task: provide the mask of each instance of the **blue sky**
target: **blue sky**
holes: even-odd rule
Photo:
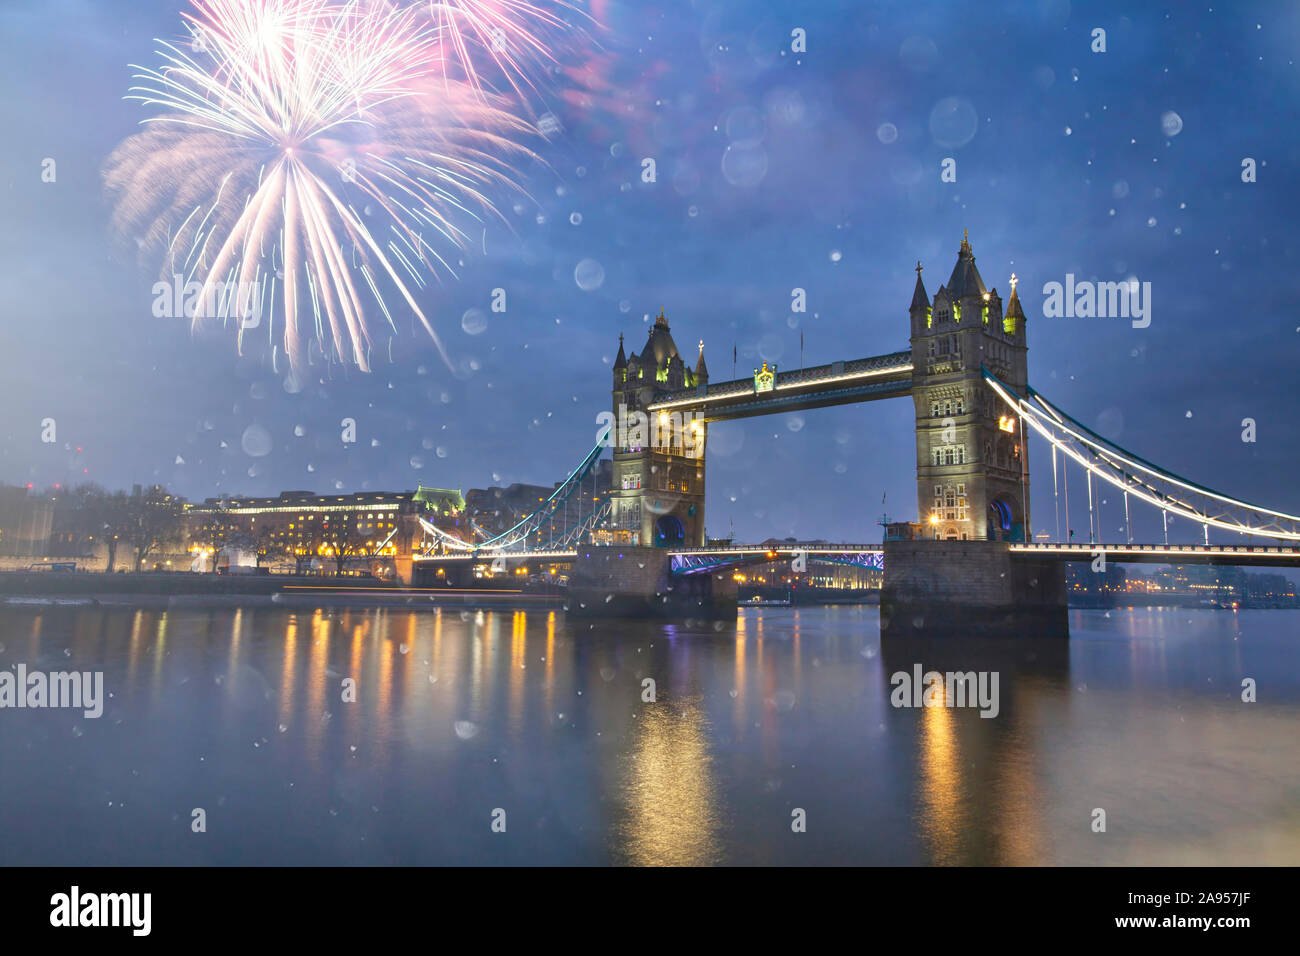
[[[807,365],[906,349],[914,263],[923,259],[930,293],[949,274],[965,227],[985,281],[1006,296],[1014,270],[1028,316],[1030,382],[1078,418],[1145,457],[1209,486],[1294,514],[1297,428],[1294,399],[1300,328],[1290,284],[1297,267],[1297,63],[1300,9],[1292,4],[935,3],[610,1],[602,52],[618,94],[614,109],[566,101],[559,82],[545,104],[563,127],[541,150],[545,162],[522,171],[531,203],[501,198],[511,227],[491,226],[453,278],[432,286],[420,299],[448,342],[455,373],[401,315],[391,351],[367,374],[333,368],[290,394],[263,354],[237,355],[232,335],[192,338],[185,323],[151,316],[153,271],[121,251],[99,175],[105,158],[145,114],[124,96],[132,62],[153,62],[154,38],[179,35],[181,0],[7,2],[0,12],[7,95],[0,102],[0,298],[3,365],[0,482],[160,481],[184,495],[442,487],[560,480],[593,443],[620,331],[637,350],[661,306],[688,358],[701,338],[713,380],[731,377],[733,344],[741,375],[764,359],[795,368],[802,330]],[[709,434],[708,532],[878,541],[882,495],[893,518],[916,516],[911,403],[900,400],[717,425]],[[1042,285],[1070,274],[1083,279],[1151,282],[1152,325],[1137,330],[1121,319],[1044,319]],[[1051,521],[1051,474],[1045,447],[1030,446],[1036,531]],[[472,336],[460,324],[466,309],[488,310],[492,288],[507,289],[509,308]],[[580,289],[573,272],[582,259],[599,261],[605,277],[598,289]],[[269,454],[249,456],[242,439],[252,425],[271,437]],[[339,441],[342,418],[357,420],[358,443]],[[790,313],[794,287],[807,290],[808,313]],[[643,158],[656,159],[658,182],[639,181]],[[56,419],[58,442],[41,443],[42,419]],[[1257,160],[1258,182],[1240,181],[1244,157]],[[789,50],[793,28],[807,31],[807,53]],[[1244,417],[1257,420],[1258,441],[1240,441]],[[1106,29],[1107,52],[1091,52],[1093,28]],[[40,181],[44,158],[57,160],[57,181]],[[943,159],[956,160],[957,182],[940,181]],[[1173,111],[1182,123],[1175,136],[1161,119]],[[1154,535],[1158,517],[1134,520]]]

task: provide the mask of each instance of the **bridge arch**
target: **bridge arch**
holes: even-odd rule
[[[1024,540],[1022,519],[1017,515],[1015,506],[1002,498],[997,497],[990,500],[988,510],[988,532],[987,536],[989,540],[1014,541]]]
[[[680,547],[685,541],[685,529],[683,523],[676,515],[670,513],[659,516],[654,525],[655,537],[655,546],[660,547]]]

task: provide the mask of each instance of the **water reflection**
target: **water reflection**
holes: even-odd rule
[[[674,701],[672,707],[649,705],[638,714],[622,784],[627,817],[619,826],[617,842],[628,863],[639,865],[709,865],[722,859],[719,837],[721,818],[708,720],[697,700]]]
[[[933,862],[941,864],[960,862],[960,842],[965,831],[963,810],[960,804],[963,792],[958,747],[954,734],[952,713],[946,707],[929,707],[922,711],[919,751],[921,770],[919,784],[920,798],[918,823]]]
[[[103,670],[109,699],[100,722],[56,711],[7,711],[1,721],[0,863],[437,863],[456,862],[694,864],[853,862],[985,864],[1184,862],[1300,861],[1300,761],[1293,727],[1300,710],[1300,675],[1286,614],[1133,610],[1075,613],[1072,642],[880,641],[874,609],[743,609],[733,623],[575,622],[554,610],[12,608],[0,608],[7,643],[0,664]],[[977,707],[892,707],[890,676],[919,664],[926,670],[999,673],[998,717],[982,718]],[[218,809],[230,839],[204,846],[166,837],[173,812],[200,802]],[[1107,806],[1116,840],[1092,840],[1087,817],[1093,806]],[[57,852],[26,834],[72,821]],[[1248,675],[1261,682],[1260,703],[1242,704],[1239,683]],[[508,836],[490,834],[490,810],[509,809]],[[808,832],[793,835],[789,822],[796,807],[808,813]],[[642,699],[646,677],[656,682],[656,701]]]

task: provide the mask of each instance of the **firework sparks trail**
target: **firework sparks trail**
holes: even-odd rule
[[[416,0],[415,7],[421,10],[439,35],[441,45],[446,48],[442,62],[444,76],[450,76],[454,66],[458,77],[481,93],[489,81],[481,64],[490,64],[525,104],[537,90],[533,75],[559,63],[550,44],[550,38],[566,35],[571,38],[584,35],[578,24],[596,21],[576,5],[560,0],[537,2],[533,0]]]
[[[139,69],[128,97],[161,111],[111,154],[104,171],[105,185],[115,201],[114,224],[149,256],[163,251],[163,276],[179,275],[198,288],[200,301],[221,303],[216,319],[242,318],[243,296],[218,296],[216,289],[263,289],[262,302],[279,295],[284,348],[296,372],[305,360],[306,339],[313,333],[323,353],[368,370],[372,331],[363,303],[371,301],[396,330],[387,296],[395,295],[417,316],[449,366],[446,349],[415,297],[427,277],[454,272],[439,250],[466,247],[473,223],[498,214],[489,195],[502,187],[521,192],[511,163],[534,156],[520,141],[535,132],[531,125],[506,109],[504,100],[464,82],[451,82],[442,68],[442,40],[412,7],[399,8],[384,0],[193,0],[194,10],[184,16],[192,36],[189,52],[160,40],[161,67]]]

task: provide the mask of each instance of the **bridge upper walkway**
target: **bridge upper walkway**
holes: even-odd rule
[[[883,355],[827,364],[793,371],[773,371],[770,388],[760,388],[754,376],[699,386],[670,393],[646,407],[649,412],[700,413],[706,421],[718,421],[910,395],[911,391],[912,356],[909,350]]]

